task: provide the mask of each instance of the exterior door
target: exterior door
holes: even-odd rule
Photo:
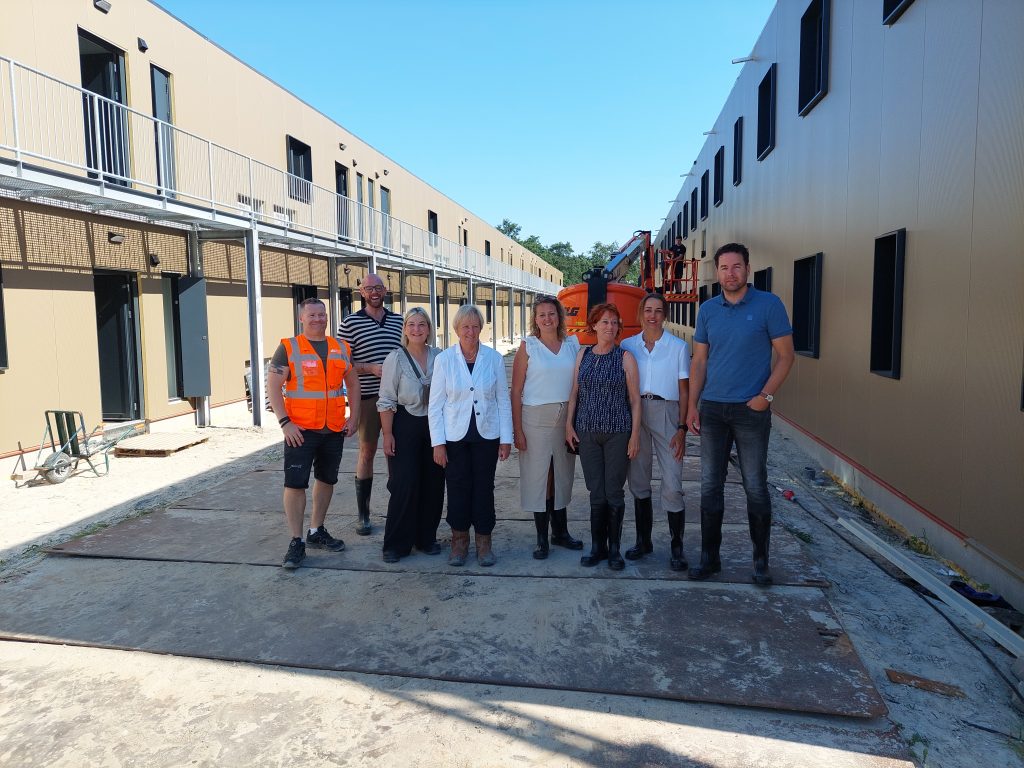
[[[156,146],[158,193],[173,197],[172,190],[176,189],[174,139],[171,98],[171,77],[169,73],[155,66],[151,66],[151,80],[153,103],[153,115],[159,122],[154,127]]]
[[[126,92],[124,53],[96,38],[79,31],[80,63],[83,89],[91,93],[83,93],[83,105],[86,157],[87,166],[103,173],[104,182],[127,186],[129,171],[129,149],[126,112],[121,105],[125,104]],[[89,173],[94,179],[100,173]]]
[[[103,421],[126,421],[140,418],[137,340],[135,331],[133,278],[130,273],[116,272],[97,272],[94,276],[94,285],[100,377],[102,415]]]

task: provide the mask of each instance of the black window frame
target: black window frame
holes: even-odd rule
[[[689,201],[683,203],[682,214],[682,225],[681,232],[684,239],[687,237],[689,230]]]
[[[3,272],[2,265],[0,265],[0,371],[9,370],[9,355],[7,341],[6,325],[4,301],[4,291]]]
[[[882,0],[882,24],[886,26],[892,26],[915,0]]]
[[[714,158],[714,172],[713,203],[714,207],[719,207],[724,202],[724,154],[725,150],[724,145],[721,145]]]
[[[757,101],[758,105],[757,146],[757,160],[762,161],[772,152],[776,144],[777,81],[777,63],[772,63],[758,86]]]
[[[312,175],[312,164],[311,147],[295,137],[286,134],[286,150],[288,181],[288,193],[289,197],[300,202],[308,204],[311,199]]]
[[[489,258],[491,255],[491,241],[484,239],[484,255]]]
[[[791,311],[793,331],[794,350],[798,354],[816,359],[820,357],[820,330],[823,257],[823,251],[794,261],[793,284],[793,295]]]
[[[698,208],[698,190],[695,186],[691,191],[690,200],[690,228],[692,231],[696,231],[698,224],[697,225],[699,209]]]
[[[683,235],[684,230],[683,219],[683,215],[681,210],[677,213],[676,222],[676,235],[681,238]]]
[[[773,268],[770,266],[754,272],[753,279],[753,284],[756,289],[766,292],[772,292],[772,286]]]
[[[874,268],[873,272],[869,369],[871,373],[887,378],[901,379],[902,336],[906,243],[906,228],[901,228],[876,238],[874,248]]]
[[[438,239],[438,214],[434,211],[427,209],[427,230],[430,235],[429,241],[432,246],[437,245]]]
[[[700,218],[702,221],[708,219],[709,208],[708,203],[710,179],[710,174],[709,170],[705,170],[701,176],[700,187]]]
[[[798,115],[805,116],[827,95],[829,88],[830,34],[830,20],[831,0],[811,0],[801,18],[800,27],[798,84]]]
[[[732,180],[733,186],[739,186],[742,181],[742,154],[743,132],[743,116],[739,116],[734,124],[733,131],[733,167]]]
[[[171,325],[169,329],[165,326],[164,331],[165,348],[169,341],[173,347],[173,355],[175,363],[175,392],[171,393],[168,387],[168,400],[181,400],[185,398],[182,352],[182,340],[180,306],[180,275],[176,273],[162,272],[161,276],[161,292],[163,297],[168,296],[163,290],[164,280],[168,281],[169,291],[172,304],[169,310]]]

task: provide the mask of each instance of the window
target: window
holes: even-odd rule
[[[491,244],[489,240],[484,240],[484,255],[489,258],[491,257]]]
[[[870,369],[872,373],[899,380],[901,372],[902,323],[906,229],[901,229],[875,239],[871,324]]]
[[[700,217],[702,221],[708,217],[709,177],[709,171],[705,171],[701,176],[700,191]]]
[[[684,223],[684,216],[682,212],[677,214],[676,221],[676,235],[679,237],[683,237],[685,224]]]
[[[761,162],[775,147],[776,88],[777,64],[773,63],[759,85],[758,90],[757,160]]]
[[[697,303],[692,301],[687,304],[689,309],[688,326],[696,328]]]
[[[462,244],[464,247],[468,247],[468,230],[464,228],[462,230]]]
[[[733,155],[733,167],[732,172],[733,176],[732,181],[734,186],[738,186],[742,180],[742,155],[743,133],[743,117],[739,116],[734,124],[733,137],[734,146]]]
[[[712,297],[718,297],[721,293],[721,283],[716,282],[711,285],[711,293]]]
[[[360,205],[364,203],[364,178],[362,173],[356,173],[356,195],[357,201]]]
[[[0,370],[5,370],[9,367],[9,363],[6,336],[6,325],[4,307],[2,266],[0,269]]]
[[[689,202],[685,202],[683,206],[681,216],[682,225],[680,230],[683,237],[685,238],[688,234],[689,214]]]
[[[724,197],[724,145],[716,153],[714,161],[714,204],[716,208],[722,204]]]
[[[697,227],[698,211],[698,192],[695,187],[691,192],[690,202],[689,200],[690,208],[690,229],[695,231]]]
[[[335,162],[336,182],[336,194],[347,197],[348,195],[348,168],[341,164]]]
[[[437,234],[438,236],[438,214],[429,210],[427,212],[427,228],[430,235],[429,241],[431,245],[437,245],[438,241]]]
[[[882,23],[885,25],[893,25],[908,7],[912,4],[913,0],[883,0],[882,5]]]
[[[755,271],[753,284],[756,289],[766,292],[771,292],[772,288],[772,267],[768,267],[763,269]]]
[[[485,305],[485,321],[488,325],[493,322],[493,299],[486,299],[484,303]]]
[[[701,285],[698,290],[698,295],[699,303],[703,303],[707,301],[709,297],[709,290],[708,285]]]
[[[799,116],[807,115],[828,92],[829,70],[830,7],[832,0],[812,0],[801,18],[800,35],[800,56],[798,98]]]
[[[797,353],[815,358],[819,357],[821,291],[823,254],[819,253],[812,256],[797,260],[794,264],[793,298],[792,317],[794,347]]]
[[[169,399],[180,399],[184,397],[184,386],[182,374],[180,306],[179,302],[180,298],[178,281],[180,276],[172,274],[163,274],[161,278],[163,299],[163,320],[164,324],[167,394]]]
[[[288,193],[291,198],[309,204],[311,197],[312,165],[311,160],[311,147],[291,136],[286,137],[287,145]]]
[[[367,179],[367,203],[370,208],[375,208],[375,183],[373,179]]]

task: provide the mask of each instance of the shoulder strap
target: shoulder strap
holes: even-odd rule
[[[410,363],[414,371],[421,379],[425,377],[425,373],[421,371],[419,367],[405,346],[399,347],[403,352]],[[428,361],[429,359],[429,351],[428,353]]]

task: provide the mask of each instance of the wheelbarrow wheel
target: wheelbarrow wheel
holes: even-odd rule
[[[42,473],[43,478],[49,483],[54,484],[59,484],[64,482],[70,476],[73,466],[72,459],[66,454],[62,452],[58,452],[48,457],[45,463],[46,468]]]

